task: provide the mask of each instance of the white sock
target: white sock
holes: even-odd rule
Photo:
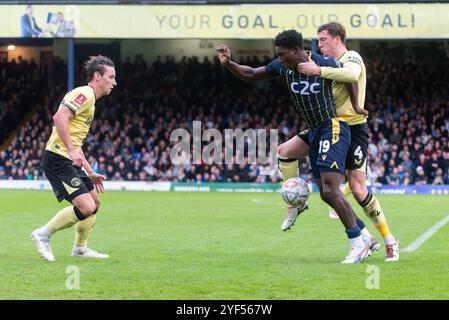
[[[74,250],[75,250],[79,252],[85,252],[87,249],[87,245],[82,246],[74,245]]]
[[[396,240],[392,235],[388,235],[385,239],[384,237],[384,243],[387,245],[393,245],[396,241]]]
[[[363,240],[362,236],[357,236],[359,237],[351,238],[349,239],[351,243],[351,246],[354,247],[361,248],[365,247],[365,244]]]
[[[371,240],[372,236],[369,231],[368,231],[366,227],[361,230],[361,235],[363,239],[363,241],[367,243]]]
[[[40,228],[38,232],[41,236],[43,236],[47,238],[51,238],[52,235],[46,226],[44,226]]]

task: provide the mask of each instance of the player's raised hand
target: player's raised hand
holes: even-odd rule
[[[222,64],[228,64],[231,60],[231,52],[229,48],[223,43],[217,47],[218,57],[219,59]]]
[[[103,180],[107,180],[106,176],[104,175],[99,174],[95,173],[93,173],[89,175],[95,187],[97,192],[102,193],[104,192],[104,189]]]
[[[305,75],[310,76],[320,76],[321,72],[321,70],[319,66],[309,57],[309,59],[307,62],[299,63],[297,66],[297,71]]]
[[[80,168],[82,167],[82,162],[83,160],[78,151],[73,150],[68,152],[70,157],[73,162],[73,165]]]

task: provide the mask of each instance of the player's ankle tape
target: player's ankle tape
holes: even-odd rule
[[[364,207],[368,205],[371,201],[373,199],[373,195],[372,193],[368,193],[368,194],[365,199],[361,202],[360,203],[359,202],[360,206]]]
[[[278,161],[286,163],[297,161],[297,159],[282,158],[278,156]]]

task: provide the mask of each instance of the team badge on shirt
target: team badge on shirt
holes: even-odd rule
[[[87,101],[87,97],[80,93],[74,100],[74,102],[78,104],[79,105],[81,105]]]

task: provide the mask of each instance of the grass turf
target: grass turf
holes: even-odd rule
[[[102,203],[89,244],[92,248],[110,255],[110,259],[98,261],[70,257],[75,228],[60,231],[52,238],[52,246],[57,262],[49,263],[40,259],[29,237],[35,228],[44,224],[68,203],[58,204],[50,191],[32,191],[0,190],[0,233],[2,238],[0,248],[0,299],[153,299],[158,300],[225,299],[449,299],[447,268],[449,261],[449,224],[441,229],[413,253],[401,253],[401,260],[396,263],[384,263],[384,248],[359,265],[341,265],[340,262],[348,252],[349,245],[341,222],[327,218],[327,207],[316,194],[312,194],[309,210],[301,214],[292,230],[285,232],[279,231],[285,212],[279,195],[246,193],[184,193],[108,192],[102,195]],[[392,232],[399,238],[402,250],[436,223],[448,215],[448,199],[444,196],[408,195],[378,195]],[[71,265],[79,270],[79,289],[68,289],[65,283],[72,278]],[[353,207],[379,241],[380,237],[359,206],[352,201]],[[372,269],[379,270],[379,289],[366,288],[373,278]]]

